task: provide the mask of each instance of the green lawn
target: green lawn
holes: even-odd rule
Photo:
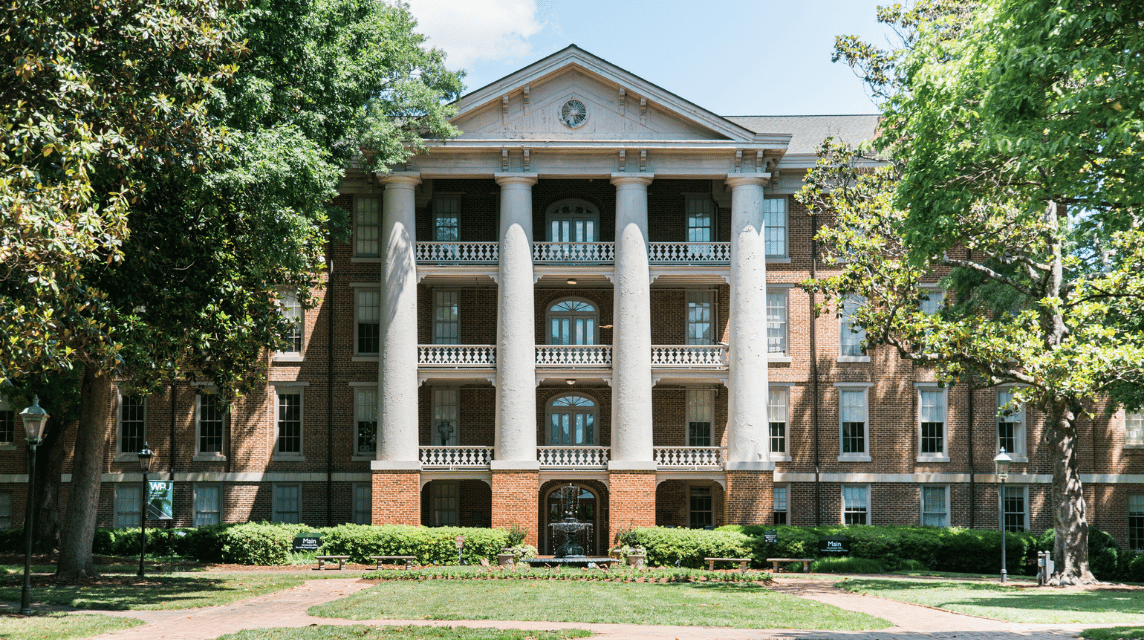
[[[1144,591],[1086,590],[1004,586],[994,583],[929,580],[895,580],[851,578],[838,583],[839,587],[854,592],[949,610],[954,612],[1021,623],[1109,623],[1144,624]]]
[[[1138,626],[1136,627],[1115,627],[1092,629],[1081,632],[1080,637],[1095,640],[1144,640],[1144,626]]]
[[[52,579],[38,576],[33,582],[32,598],[34,603],[72,606],[80,609],[115,610],[183,609],[228,604],[235,601],[287,589],[304,583],[302,577],[296,575],[245,573],[193,573],[150,576],[140,580],[134,576],[112,575],[78,585],[52,585]],[[0,579],[0,600],[19,601],[22,578],[7,576]],[[353,576],[342,571],[342,577]]]
[[[85,638],[129,628],[142,624],[142,620],[105,615],[64,613],[52,612],[27,617],[12,613],[0,615],[0,637],[4,640],[65,640],[69,638]]]
[[[429,640],[437,639],[458,640],[562,640],[591,636],[589,632],[576,629],[549,631],[532,631],[466,628],[462,627],[422,627],[414,626],[392,627],[353,626],[326,626],[295,628],[275,628],[241,631],[237,633],[222,636],[216,640]]]
[[[401,581],[385,582],[340,600],[309,608],[310,615],[354,619],[523,620],[660,625],[701,625],[742,628],[784,628],[838,630],[868,630],[891,626],[886,620],[770,591],[764,587],[748,583],[659,584],[529,580],[451,581],[436,580],[415,582]]]

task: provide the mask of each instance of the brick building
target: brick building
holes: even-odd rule
[[[572,482],[582,488],[581,517],[596,523],[592,553],[605,552],[616,529],[635,525],[716,526],[728,523],[850,523],[993,527],[1050,529],[1051,463],[1041,437],[1043,417],[1031,411],[998,417],[1007,389],[938,388],[931,374],[885,350],[861,351],[862,337],[832,313],[813,320],[814,299],[797,284],[832,267],[814,256],[812,220],[792,197],[815,158],[812,147],[829,134],[853,143],[873,137],[877,116],[718,116],[573,46],[460,98],[455,123],[464,133],[455,140],[427,142],[428,150],[384,176],[349,170],[336,203],[352,213],[352,241],[330,245],[333,268],[312,309],[301,309],[288,291],[282,296],[299,327],[290,351],[270,355],[270,382],[224,414],[208,387],[178,383],[163,396],[114,398],[100,510],[102,526],[134,526],[139,522],[140,482],[134,455],[145,438],[156,452],[157,478],[175,480],[175,526],[253,520],[481,526],[525,525],[543,553],[551,553],[546,524],[555,516],[553,489]],[[1091,522],[1113,534],[1123,546],[1144,547],[1144,436],[1141,417],[1121,414],[1081,420],[1080,456]],[[0,472],[0,527],[21,525],[27,472],[13,412],[1,414]],[[1017,459],[1003,500],[998,492],[991,460],[1002,445]]]

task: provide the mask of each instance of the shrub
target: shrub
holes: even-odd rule
[[[811,572],[832,573],[854,573],[863,574],[884,573],[886,569],[883,563],[875,559],[852,557],[828,557],[816,560],[811,566]]]
[[[508,547],[515,547],[523,545],[528,532],[527,528],[515,522],[509,525],[506,529],[508,537]]]
[[[249,565],[284,565],[290,562],[293,538],[303,533],[322,530],[299,524],[257,523],[244,523],[226,527],[217,533],[220,540],[220,556],[222,562]]]
[[[537,557],[538,553],[537,548],[531,545],[519,544],[508,548],[514,557],[514,562],[518,562],[524,559],[529,559]]]
[[[649,566],[670,566],[679,561],[681,566],[695,568],[703,566],[703,557],[750,557],[749,537],[737,531],[715,531],[651,527],[633,529],[626,538],[637,540],[646,551]]]
[[[411,555],[416,557],[419,564],[455,564],[457,557],[455,537],[460,534],[465,535],[463,556],[468,563],[477,564],[483,558],[495,561],[495,556],[509,545],[509,533],[503,529],[465,528],[449,527],[433,528],[398,525],[343,525],[330,530],[323,540],[323,549],[325,553],[350,556],[351,562],[370,563],[369,555]]]
[[[1109,534],[1094,526],[1089,526],[1088,549],[1090,570],[1098,580],[1107,581],[1118,579],[1121,574],[1119,563],[1120,549],[1114,538]],[[1054,551],[1055,539],[1055,533],[1054,529],[1048,529],[1037,539],[1037,546],[1039,551]]]
[[[1125,552],[1120,558],[1120,568],[1119,575],[1121,580],[1128,582],[1133,582],[1144,583],[1144,552]]]

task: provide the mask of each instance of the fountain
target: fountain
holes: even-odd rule
[[[553,558],[538,558],[526,560],[531,566],[560,565],[578,567],[586,567],[592,565],[609,564],[615,561],[611,558],[586,556],[586,546],[591,537],[593,527],[592,523],[579,521],[577,517],[581,488],[570,484],[557,490],[560,504],[560,520],[548,524],[555,549]]]

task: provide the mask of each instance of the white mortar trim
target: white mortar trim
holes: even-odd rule
[[[874,383],[868,382],[835,382],[834,385],[836,387],[872,387]],[[778,384],[776,383],[770,383],[773,384]]]

